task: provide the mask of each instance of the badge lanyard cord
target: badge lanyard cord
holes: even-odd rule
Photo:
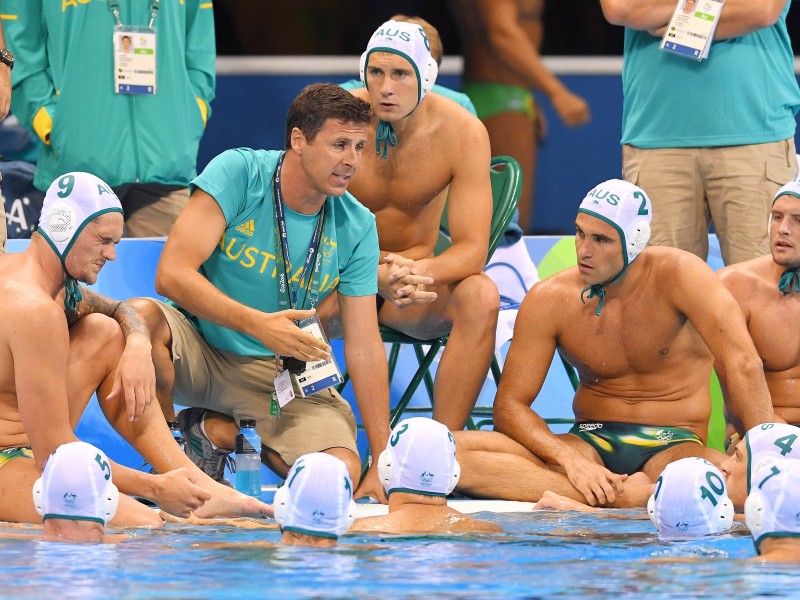
[[[120,16],[120,0],[108,0],[108,9],[113,15],[116,21],[116,25],[119,27],[123,26]],[[150,21],[148,25],[149,29],[153,29],[154,23],[160,7],[160,0],[151,0],[149,11],[150,11]]]
[[[282,167],[285,153],[282,153],[273,178],[273,185],[275,213],[275,241],[278,278],[279,306],[293,308],[305,306],[306,297],[310,297],[312,309],[318,299],[318,291],[312,288],[319,278],[322,253],[318,252],[325,223],[325,205],[323,205],[310,242],[303,269],[300,275],[300,284],[296,287],[291,284],[290,268],[288,263],[289,251],[286,224],[280,180]],[[301,284],[304,290],[301,304],[297,303],[298,289]],[[313,264],[313,272],[308,268]]]

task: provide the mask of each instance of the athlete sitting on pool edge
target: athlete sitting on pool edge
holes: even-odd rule
[[[523,301],[494,405],[495,431],[455,433],[462,476],[456,491],[472,496],[537,501],[546,489],[591,505],[644,506],[652,492],[652,485],[666,465],[683,457],[700,456],[719,466],[726,456],[705,446],[711,403],[708,383],[714,358],[728,376],[729,408],[747,428],[774,419],[762,365],[736,303],[705,262],[690,253],[668,247],[647,247],[652,208],[645,191],[627,182],[612,179],[593,188],[582,201],[575,223],[578,264],[536,284]],[[530,406],[539,392],[556,350],[577,370],[580,382],[573,401],[576,424],[567,434],[555,435]]]

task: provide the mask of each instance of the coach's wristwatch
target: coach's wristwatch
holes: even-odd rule
[[[6,49],[0,48],[0,62],[8,66],[10,71],[13,69],[15,59],[12,53]]]

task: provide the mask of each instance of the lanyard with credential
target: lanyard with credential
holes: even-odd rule
[[[300,285],[305,282],[302,302],[298,306],[297,301],[298,290],[291,284],[291,279],[288,262],[289,252],[285,217],[281,190],[280,175],[285,153],[280,157],[273,181],[276,226],[275,227],[275,245],[276,259],[279,283],[279,304],[282,309],[289,308],[293,309],[297,307],[302,309],[305,303],[306,295],[310,297],[311,309],[315,306],[318,296],[318,290],[313,288],[312,284],[318,284],[321,260],[321,254],[319,248],[325,222],[325,204],[323,206],[315,227],[300,277]],[[313,271],[306,281],[306,276],[313,261]]]
[[[120,16],[120,0],[108,0],[108,9],[113,15],[116,21],[117,26],[123,26]],[[148,26],[151,30],[153,28],[155,20],[160,8],[160,0],[151,0],[150,8],[149,8],[151,17]]]

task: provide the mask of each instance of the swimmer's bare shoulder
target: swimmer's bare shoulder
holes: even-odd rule
[[[268,521],[247,517],[200,518],[193,515],[187,518],[181,518],[159,510],[159,514],[164,521],[168,523],[175,523],[187,525],[202,525],[235,527],[241,529],[263,529],[272,530],[279,529],[279,525],[274,521]]]
[[[469,521],[465,523],[465,532],[482,533],[500,533],[504,531],[503,528],[496,524],[491,522],[468,517]]]
[[[557,322],[570,313],[579,308],[581,290],[586,286],[581,282],[577,267],[570,267],[537,282],[529,291],[524,299],[519,313],[530,313],[548,321]]]
[[[0,255],[0,293],[6,307],[23,308],[31,302],[49,302],[55,304],[53,298],[44,291],[43,284],[39,282],[37,276],[40,271],[27,268],[30,263],[29,258],[21,253],[16,254]]]
[[[439,520],[440,521],[423,532],[437,534],[470,533],[498,533],[504,530],[496,524],[486,521],[476,519],[453,509],[448,508],[446,512]]]
[[[436,133],[437,139],[443,139],[447,140],[458,139],[466,142],[470,141],[476,144],[488,144],[488,134],[484,125],[476,116],[451,99],[436,93],[431,93],[425,96],[423,103],[428,102],[426,112],[435,116],[434,120],[442,130]],[[460,149],[455,155],[460,157],[464,154]]]
[[[390,515],[382,515],[380,516],[364,517],[356,519],[349,532],[387,532],[392,530],[387,523],[389,520]]]
[[[644,272],[643,283],[649,289],[657,289],[664,297],[681,298],[685,297],[686,288],[703,290],[703,286],[709,286],[709,290],[718,288],[717,278],[713,270],[704,260],[689,252],[674,248],[662,246],[648,246],[641,253],[634,264],[637,269]]]
[[[47,539],[43,539],[41,533],[37,534],[31,533],[0,533],[0,539],[6,540],[29,541],[38,542],[36,541],[51,542],[55,542],[58,540]],[[103,538],[102,544],[116,544],[129,541],[134,538],[126,534],[106,534]]]
[[[530,291],[536,289],[538,294],[554,298],[571,293],[577,288],[582,288],[586,286],[581,282],[577,266],[572,266],[559,271],[548,277],[540,280],[532,287]]]
[[[355,532],[426,534],[475,533],[492,533],[503,532],[502,528],[491,522],[478,520],[453,510],[448,509],[437,518],[436,511],[427,512],[422,515],[405,515],[401,516],[396,513],[382,516],[357,519],[350,531]]]
[[[647,263],[649,268],[660,274],[678,271],[684,268],[700,267],[705,269],[709,272],[713,272],[707,263],[692,253],[675,248],[664,246],[647,246],[640,254],[635,263]]]
[[[351,94],[367,102],[370,102],[369,93],[366,87],[362,85],[362,87],[355,88],[351,90],[349,90]]]
[[[765,284],[764,280],[773,262],[771,255],[765,255],[745,262],[727,266],[717,271],[717,275],[726,287],[736,296],[758,290],[758,288]]]
[[[6,345],[10,345],[12,338],[16,337],[24,331],[26,336],[44,332],[51,335],[59,331],[66,331],[66,321],[64,311],[51,297],[40,288],[31,286],[16,278],[10,278],[0,285],[0,295],[3,299],[4,305],[3,309],[4,317],[0,322],[0,337]]]

